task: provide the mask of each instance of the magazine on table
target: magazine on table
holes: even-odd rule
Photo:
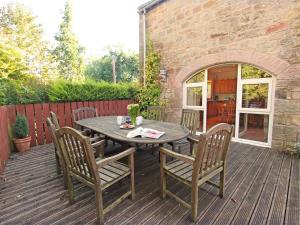
[[[130,138],[136,137],[140,136],[144,138],[146,137],[147,138],[159,139],[161,136],[165,134],[165,132],[163,132],[156,130],[148,128],[144,128],[140,127],[132,131],[128,132],[127,137]]]

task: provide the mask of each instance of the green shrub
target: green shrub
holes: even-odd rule
[[[52,81],[47,84],[44,83],[40,80],[32,77],[22,80],[0,79],[0,105],[19,104],[23,104],[47,102],[55,102],[78,101],[112,100],[115,99],[134,99],[138,92],[138,87],[133,83],[123,83],[113,84],[105,82],[98,82],[90,80],[80,83],[62,80],[56,80]]]
[[[29,133],[29,127],[28,122],[26,117],[18,114],[16,118],[16,121],[14,125],[13,126],[13,130],[15,138],[19,139],[27,137]]]
[[[89,101],[102,100],[125,99],[133,99],[137,95],[138,89],[134,84],[124,83],[113,84],[105,82],[97,82],[89,80],[89,81],[82,83],[76,83],[63,80],[60,80],[53,83],[50,87],[48,91],[49,100],[52,102],[77,101]]]

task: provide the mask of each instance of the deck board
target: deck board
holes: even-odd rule
[[[241,144],[233,143],[229,152],[227,165],[225,194],[223,199],[219,198],[217,189],[206,184],[202,185],[199,191],[199,207],[197,224],[293,224],[300,225],[300,217],[299,213],[300,205],[299,175],[300,160],[285,154],[277,153],[267,149]],[[16,154],[9,160],[4,174],[6,181],[0,184],[0,224],[94,224],[96,219],[94,194],[92,190],[75,182],[75,201],[72,205],[68,203],[67,193],[64,189],[62,176],[56,174],[55,160],[53,146],[49,144],[32,148],[32,150],[22,155]],[[159,179],[159,167],[157,155],[152,155],[149,150],[142,150],[137,152],[135,156],[136,198],[134,202],[127,199],[104,217],[106,224],[192,224],[190,211],[168,196],[165,201],[160,198]],[[118,183],[107,189],[104,196],[104,205],[107,205],[128,189],[128,182],[123,182],[122,184]],[[172,179],[168,179],[168,186],[172,192],[176,193],[186,201],[190,202],[190,190],[184,185],[176,182]]]

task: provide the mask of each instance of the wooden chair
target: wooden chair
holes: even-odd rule
[[[198,110],[184,109],[183,108],[181,116],[181,120],[180,124],[184,127],[186,127],[190,132],[190,136],[195,136],[196,134],[196,130],[199,124],[200,117],[200,113]],[[186,139],[183,139],[178,141],[169,143],[172,147],[173,152],[175,149],[176,151],[176,147],[178,147],[180,152],[180,146],[188,143],[190,142]],[[193,145],[193,142],[191,142],[190,145]],[[193,146],[190,148],[193,149]],[[192,153],[192,150],[191,151]]]
[[[56,162],[57,168],[57,173],[60,174],[62,170],[62,164],[63,164],[60,159],[61,157],[59,156],[61,151],[59,151],[59,147],[56,140],[55,131],[58,129],[60,129],[60,126],[56,115],[54,112],[50,112],[50,116],[46,121],[47,126],[51,134],[53,141],[55,149]],[[104,150],[103,148],[105,144],[105,140],[102,139],[104,138],[98,137],[93,137],[95,138],[90,138],[90,140],[92,144],[95,155],[95,157],[99,157],[103,158],[104,156]],[[81,131],[81,134],[88,136],[86,133],[86,131]]]
[[[198,187],[206,182],[211,185],[219,188],[219,195],[222,199],[224,193],[226,161],[226,157],[233,131],[233,126],[225,123],[213,126],[207,133],[200,135],[197,152],[195,158],[172,151],[165,148],[160,148],[160,161],[161,183],[161,190],[162,198],[165,199],[166,195],[173,197],[182,204],[192,210],[192,217],[195,222],[197,218],[198,200]],[[166,177],[168,175],[185,184],[191,188],[191,204],[181,199],[167,189]],[[220,173],[220,183],[217,185],[209,180]],[[173,161],[166,163],[166,155],[175,158]]]
[[[104,224],[104,214],[108,212],[125,199],[130,196],[133,201],[135,198],[134,173],[134,156],[135,148],[130,148],[116,155],[96,161],[96,160],[92,153],[92,146],[89,138],[84,136],[78,131],[72,128],[64,127],[55,132],[65,160],[66,164],[68,184],[69,199],[71,203],[74,201],[74,191],[72,179],[75,179],[89,187],[91,187],[95,192],[96,204],[97,222],[100,224]],[[127,177],[130,177],[130,190],[128,191],[116,200],[110,205],[105,208],[103,206],[103,199],[102,195],[103,191],[115,183]],[[122,163],[118,161],[119,160],[128,157],[128,164]]]
[[[82,107],[77,109],[76,109],[72,111],[73,126],[74,128],[78,130],[82,130],[82,128],[75,123],[76,121],[89,118],[98,117],[98,114],[97,109],[90,107]],[[94,136],[94,132],[88,129],[85,129],[85,131],[88,135],[93,136]]]
[[[149,106],[148,108],[147,106],[146,115],[146,119],[160,121],[164,121],[165,119],[165,111],[163,107],[159,106]]]

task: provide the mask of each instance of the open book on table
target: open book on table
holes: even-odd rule
[[[151,138],[156,139],[160,138],[164,133],[165,135],[165,132],[163,132],[148,128],[144,128],[140,127],[132,131],[130,131],[127,135],[128,138],[131,138],[140,136],[144,138],[146,137],[147,138]]]

